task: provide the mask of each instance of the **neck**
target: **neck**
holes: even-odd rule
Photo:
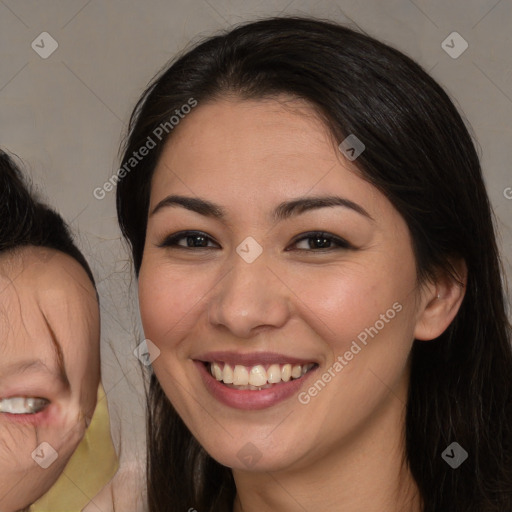
[[[421,512],[421,502],[417,487],[404,459],[405,447],[404,430],[405,420],[406,386],[398,392],[390,394],[386,403],[352,434],[351,439],[344,439],[334,446],[328,446],[321,453],[318,447],[308,463],[300,466],[276,471],[259,473],[233,470],[237,491],[233,512],[262,512],[278,510],[284,512],[318,510],[342,510],[348,512]]]

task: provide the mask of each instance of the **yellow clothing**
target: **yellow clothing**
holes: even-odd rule
[[[113,444],[110,431],[110,424],[106,397],[101,382],[98,389],[98,398],[97,405],[90,424],[82,440],[68,462],[63,472],[59,478],[46,494],[30,506],[29,512],[80,512],[103,488],[110,481],[117,471],[118,467],[118,459]]]

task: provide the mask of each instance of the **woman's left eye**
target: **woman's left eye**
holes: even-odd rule
[[[301,235],[299,238],[296,238],[292,245],[296,246],[300,243],[305,243],[306,247],[297,249],[302,251],[306,250],[319,249],[315,252],[320,252],[323,250],[332,250],[337,248],[346,249],[355,249],[350,243],[343,239],[328,233],[320,232],[312,232]]]
[[[0,400],[0,413],[21,414],[35,414],[46,408],[50,402],[44,398],[24,397],[14,397]]]
[[[212,247],[206,245],[211,239],[209,236],[202,232],[196,231],[182,231],[169,236],[161,243],[158,246],[162,248],[166,247],[167,248],[192,249],[196,248],[201,249],[208,249]],[[185,244],[179,243],[179,242],[185,239]]]

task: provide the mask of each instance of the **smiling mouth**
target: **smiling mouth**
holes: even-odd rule
[[[218,381],[230,388],[238,390],[247,390],[258,391],[270,388],[280,384],[299,379],[318,366],[315,362],[300,365],[288,363],[289,364],[273,364],[248,366],[238,365],[232,365],[222,362],[204,362],[209,373]]]

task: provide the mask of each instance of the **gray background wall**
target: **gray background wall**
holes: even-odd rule
[[[311,14],[344,22],[354,22],[371,35],[400,49],[423,65],[448,91],[470,123],[480,147],[485,179],[497,217],[508,282],[512,280],[512,91],[512,0],[458,0],[450,2],[419,0],[340,0],[336,1],[286,0],[233,1],[227,0],[123,0],[0,0],[0,145],[22,157],[35,185],[72,225],[97,277],[102,303],[103,338],[102,342],[103,380],[112,417],[113,434],[117,444],[123,439],[122,464],[127,468],[143,467],[144,437],[142,380],[133,349],[143,339],[135,303],[135,282],[131,282],[129,260],[119,236],[114,207],[115,191],[98,201],[92,194],[118,169],[117,151],[132,107],[149,80],[168,60],[190,43],[232,24],[271,14]],[[41,46],[40,33],[47,32],[58,44],[57,50],[44,60],[30,45],[34,41]],[[458,58],[452,58],[464,48],[462,39],[441,43],[456,30],[469,46]],[[43,54],[51,48],[48,36],[41,36],[45,39]]]

